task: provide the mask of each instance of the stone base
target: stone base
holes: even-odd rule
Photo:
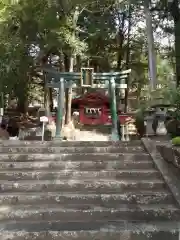
[[[57,137],[54,137],[52,141],[55,142],[61,142],[65,140],[64,138],[60,136],[55,136]]]

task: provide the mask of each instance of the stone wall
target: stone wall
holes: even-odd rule
[[[167,145],[157,145],[157,149],[160,153],[164,160],[169,163],[172,163],[175,167],[180,169],[180,149],[179,147],[175,147],[171,145],[165,144]]]

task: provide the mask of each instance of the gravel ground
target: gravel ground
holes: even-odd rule
[[[73,141],[109,141],[111,138],[110,134],[106,133],[101,133],[94,130],[94,131],[83,130],[72,128],[67,127],[63,129],[61,133],[62,135],[62,137],[67,137],[68,140]],[[30,134],[30,136],[32,131],[32,133],[34,132],[37,137],[34,137],[37,138],[41,138],[42,132],[41,128],[34,128],[36,129],[31,129]],[[20,139],[28,138],[28,140],[35,140],[33,139],[32,139],[28,137],[24,137],[27,136],[27,132],[30,132],[25,130],[20,133]],[[34,138],[33,135],[32,134],[32,138]],[[54,133],[55,135],[55,130]]]
[[[100,129],[87,129],[84,127],[80,129],[81,128],[74,128],[74,126],[71,122],[70,124],[63,127],[61,132],[62,136],[67,137],[68,140],[79,141],[108,141],[110,140],[110,136],[109,132],[105,131],[97,131]]]
[[[85,131],[75,130],[73,140],[78,141],[108,141],[110,140],[110,136],[109,135],[105,135],[98,133],[90,131]]]

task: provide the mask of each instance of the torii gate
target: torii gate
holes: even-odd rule
[[[61,138],[61,133],[62,123],[64,104],[64,92],[65,88],[77,88],[81,87],[90,88],[106,88],[109,90],[109,94],[111,103],[111,107],[112,129],[112,141],[119,141],[120,137],[118,131],[118,121],[116,101],[115,89],[127,89],[127,79],[131,73],[131,69],[126,70],[121,72],[95,73],[93,68],[81,68],[81,72],[60,72],[50,66],[45,66],[47,67],[42,68],[46,75],[46,86],[50,88],[59,88],[58,95],[58,106],[57,110],[56,131],[56,138]]]

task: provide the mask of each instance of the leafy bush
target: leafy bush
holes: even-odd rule
[[[175,119],[171,119],[171,120],[165,122],[165,124],[168,134],[173,138],[180,136],[180,121],[179,121]]]
[[[168,99],[169,103],[173,106],[173,110],[169,111],[167,114],[165,122],[166,127],[167,131],[171,136],[172,137],[176,137],[180,136],[180,88],[178,87],[179,88],[171,87],[173,88],[168,88],[164,93],[164,99]],[[176,144],[176,139],[175,142]]]
[[[180,120],[180,89],[179,87],[177,88],[169,88],[164,94],[164,99],[168,99],[169,103],[175,107],[175,110],[174,110],[169,113],[173,119]]]
[[[172,144],[176,146],[180,146],[180,137],[176,137],[172,139]]]

